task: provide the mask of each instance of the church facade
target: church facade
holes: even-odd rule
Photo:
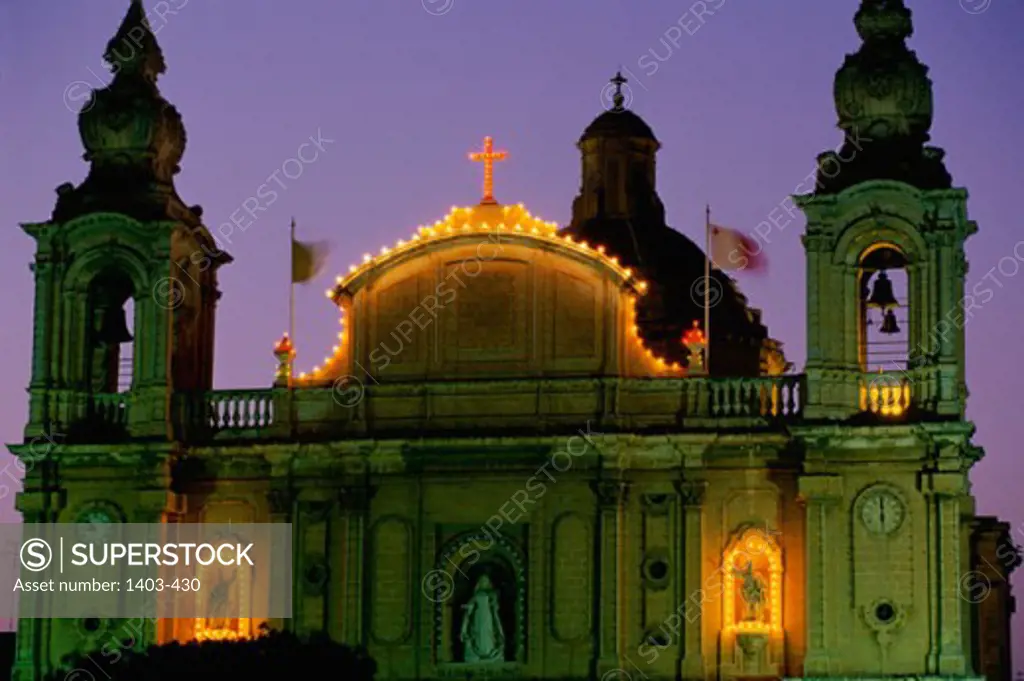
[[[928,145],[933,100],[926,68],[906,46],[912,18],[901,0],[863,0],[854,22],[864,44],[838,70],[834,90],[843,146],[820,155],[815,187],[790,205],[806,218],[807,363],[797,374],[731,278],[714,266],[705,278],[705,252],[666,223],[654,166],[661,143],[619,95],[580,138],[581,186],[570,224],[562,228],[494,197],[490,165],[501,158],[488,141],[481,155],[487,180],[480,204],[459,208],[350,268],[326,294],[340,314],[339,334],[324,362],[307,374],[291,373],[296,350],[286,336],[276,343],[279,373],[264,389],[216,390],[212,384],[219,267],[232,262],[202,222],[202,209],[182,202],[173,185],[186,140],[181,118],[155,85],[166,64],[138,0],[134,0],[106,55],[117,75],[78,116],[90,172],[81,185],[61,185],[51,219],[22,226],[37,241],[35,317],[29,424],[11,452],[29,461],[33,439],[56,432],[65,436],[45,460],[31,462],[18,504],[26,522],[284,522],[294,529],[293,617],[285,621],[168,619],[140,622],[131,637],[144,643],[253,637],[263,623],[368,647],[383,679],[499,678],[666,679],[927,677],[1009,679],[1009,574],[1020,560],[1006,523],[977,515],[967,474],[984,453],[972,441],[964,366],[965,240],[978,230],[937,149]],[[19,621],[15,676],[38,679],[78,651],[116,652],[129,622],[85,618]],[[130,385],[119,390],[118,369],[130,355]],[[715,294],[706,322],[704,288]]]

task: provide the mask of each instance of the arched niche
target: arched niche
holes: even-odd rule
[[[442,663],[489,664],[466,659],[465,646],[460,637],[465,609],[481,577],[486,575],[498,594],[498,607],[504,638],[504,657],[493,664],[512,664],[525,662],[526,640],[526,611],[527,581],[525,558],[519,548],[507,537],[497,532],[484,531],[459,536],[448,543],[438,558],[431,576],[437,588],[427,595],[435,604],[434,640],[436,659]]]
[[[783,563],[781,547],[765,530],[754,527],[748,527],[740,530],[723,552],[723,632],[727,634],[751,633],[764,635],[775,639],[783,637],[783,622],[782,611]],[[760,589],[761,605],[752,605],[749,591]]]

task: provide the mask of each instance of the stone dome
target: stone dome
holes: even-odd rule
[[[898,138],[927,142],[933,114],[932,84],[927,75],[928,70],[906,46],[905,41],[913,32],[910,10],[905,7],[902,0],[864,0],[854,20],[863,44],[857,52],[848,56],[835,76],[834,93],[839,127],[851,137],[863,137],[875,141]]]
[[[580,142],[601,138],[633,138],[657,141],[651,128],[640,116],[627,109],[611,109],[598,116],[585,130],[581,137]]]

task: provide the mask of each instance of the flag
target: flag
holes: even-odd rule
[[[292,283],[307,283],[318,275],[324,267],[329,250],[327,243],[323,242],[312,243],[308,242],[302,242],[292,239]]]
[[[738,231],[709,223],[709,241],[710,247],[709,257],[717,268],[724,271],[759,271],[765,269],[767,264],[762,252],[763,248],[760,244]]]

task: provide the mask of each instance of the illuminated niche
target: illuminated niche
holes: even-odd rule
[[[253,629],[252,617],[243,617],[251,614],[251,594],[253,575],[253,566],[221,565],[215,561],[208,565],[199,567],[197,573],[202,588],[196,592],[196,613],[205,616],[196,619],[194,638],[198,641],[227,641],[254,638],[256,633]],[[222,542],[228,542],[230,538],[224,538]]]
[[[725,633],[757,633],[774,636],[782,636],[782,563],[781,550],[777,543],[762,530],[751,528],[742,533],[725,551],[723,563],[724,576],[723,580],[724,628]]]

